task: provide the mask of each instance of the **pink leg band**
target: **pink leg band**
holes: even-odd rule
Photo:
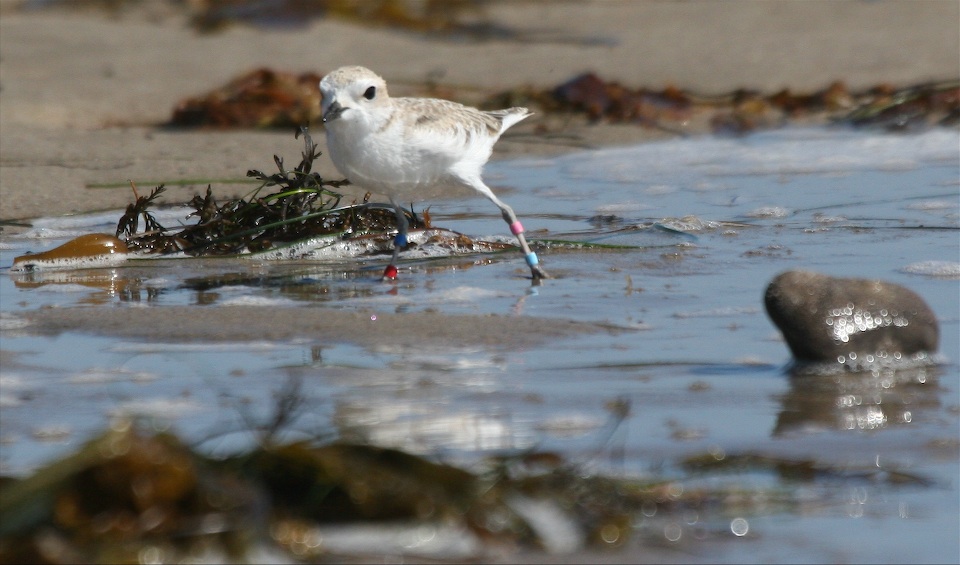
[[[524,229],[519,220],[509,225],[510,230],[514,235],[518,235],[524,232]]]

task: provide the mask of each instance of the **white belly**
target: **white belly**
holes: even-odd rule
[[[461,185],[451,174],[452,160],[439,152],[426,152],[398,141],[394,142],[386,136],[370,136],[354,139],[340,131],[333,135],[328,131],[327,139],[330,156],[337,169],[353,183],[370,191],[409,201],[421,200],[438,196]]]

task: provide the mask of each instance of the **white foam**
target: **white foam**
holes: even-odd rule
[[[109,346],[107,350],[111,352],[142,354],[167,353],[197,353],[230,352],[240,351],[245,352],[268,352],[296,347],[287,343],[260,341],[252,342],[200,343],[166,343],[160,342],[138,343],[119,343]]]
[[[201,406],[195,402],[183,399],[169,399],[157,398],[155,399],[134,400],[120,403],[108,413],[112,417],[132,415],[163,418],[175,417],[201,410]]]
[[[458,286],[438,293],[434,293],[430,296],[437,298],[441,302],[473,302],[496,297],[511,296],[500,291],[478,287],[466,286]]]
[[[624,202],[601,205],[596,208],[596,213],[603,215],[626,215],[648,210],[653,207],[638,201],[627,201],[629,202]]]
[[[606,423],[605,419],[579,414],[581,415],[568,415],[549,418],[536,424],[534,428],[540,431],[546,432],[556,437],[566,437],[568,438],[580,436],[593,432],[601,427]]]
[[[116,229],[119,218],[123,216],[123,211],[116,210],[106,212],[69,216],[48,217],[36,219],[31,222],[32,229],[20,234],[19,238],[36,238],[67,237],[85,234],[94,231],[101,231],[113,233]],[[187,222],[187,215],[193,210],[186,207],[150,209],[150,213],[160,224],[171,227]]]
[[[139,371],[133,372],[121,369],[111,369],[91,368],[83,372],[67,378],[65,381],[71,384],[98,384],[118,382],[137,382],[141,383],[155,380],[159,377],[152,373]]]
[[[67,441],[74,431],[69,426],[63,425],[52,424],[50,425],[42,426],[34,429],[32,433],[33,438],[40,441],[59,442],[63,442]]]
[[[118,219],[122,215],[122,211],[114,211],[72,216],[62,216],[38,218],[31,222],[31,229],[24,232],[18,236],[19,238],[34,239],[73,237],[95,231],[115,231]]]
[[[0,330],[13,330],[22,329],[30,325],[30,321],[8,312],[0,312]]]
[[[933,260],[912,263],[900,269],[901,272],[934,277],[953,278],[960,278],[960,262],[956,262]]]
[[[656,223],[658,225],[670,229],[682,232],[694,232],[719,229],[723,227],[722,223],[714,221],[705,220],[695,216],[686,216],[682,218],[666,218]]]
[[[345,258],[355,258],[367,256],[376,253],[388,253],[392,251],[393,242],[391,237],[371,237],[348,239],[341,239],[338,234],[299,241],[292,244],[247,255],[245,257],[260,260],[296,260],[341,261]],[[408,233],[408,241],[415,245],[403,251],[403,259],[419,259],[445,257],[461,254],[474,253],[478,250],[471,246],[462,247],[454,243],[454,239],[458,234],[449,230],[438,229],[412,230]],[[510,240],[506,237],[492,236],[488,238],[472,238],[476,243],[490,243]]]
[[[913,135],[893,135],[831,129],[799,128],[757,133],[744,138],[703,137],[692,144],[689,139],[668,140],[621,148],[610,148],[578,153],[558,159],[558,163],[568,177],[620,183],[629,182],[645,185],[674,184],[680,183],[690,185],[702,182],[704,176],[814,174],[838,174],[867,170],[910,170],[927,163],[949,163],[955,161],[960,140],[960,132],[953,129],[936,129]]]
[[[293,306],[299,304],[295,300],[284,298],[274,298],[259,296],[244,295],[225,299],[218,300],[218,305],[223,306],[274,306],[278,307],[287,306]]]
[[[784,218],[789,216],[793,213],[784,207],[776,206],[766,206],[753,209],[746,213],[746,216],[754,218]]]
[[[33,389],[33,385],[29,383],[23,378],[18,375],[6,374],[0,376],[0,408],[20,406],[24,401],[24,396],[21,392]]]
[[[48,285],[43,285],[31,290],[32,292],[39,293],[64,294],[77,293],[90,293],[91,288],[82,284],[76,283],[60,283],[62,284]]]
[[[953,209],[958,207],[958,203],[955,201],[933,200],[929,200],[906,205],[906,209],[926,211],[936,211]]]
[[[674,313],[673,316],[680,319],[710,317],[726,317],[748,315],[753,315],[759,313],[759,308],[752,306],[744,306],[740,307],[730,306],[712,309],[695,311],[679,312]]]

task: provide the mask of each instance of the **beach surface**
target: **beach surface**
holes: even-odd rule
[[[387,255],[324,259],[213,258],[130,261],[116,268],[4,274],[0,279],[0,360],[4,374],[1,472],[28,470],[100,429],[120,405],[134,413],[151,408],[195,438],[238,415],[269,413],[282,383],[302,379],[311,421],[369,434],[371,444],[474,457],[538,448],[590,469],[595,462],[651,477],[687,476],[691,500],[707,491],[702,519],[680,508],[645,515],[623,551],[589,550],[550,554],[533,547],[476,557],[493,562],[935,562],[956,560],[957,438],[957,129],[932,128],[912,136],[834,128],[790,128],[741,137],[697,136],[541,112],[512,128],[497,145],[485,178],[522,217],[552,278],[532,286],[519,252],[483,253],[407,260],[397,282],[379,281]],[[366,65],[386,78],[392,95],[452,92],[483,96],[526,87],[549,89],[587,71],[630,88],[677,88],[706,96],[738,90],[816,92],[840,80],[853,92],[886,83],[894,88],[960,78],[960,3],[955,0],[745,1],[494,1],[467,15],[498,34],[443,36],[329,17],[282,28],[234,24],[202,34],[189,23],[191,2],[120,2],[118,11],[78,7],[26,9],[41,2],[0,2],[0,267],[87,231],[110,231],[134,196],[166,183],[160,204],[182,204],[211,187],[218,203],[247,194],[257,185],[240,182],[251,168],[273,173],[275,154],[292,167],[304,146],[291,132],[165,128],[179,101],[204,94],[256,68],[318,75],[348,64]],[[801,268],[835,275],[880,278],[908,287],[927,299],[940,320],[944,364],[892,380],[824,374],[816,386],[784,374],[791,352],[763,311],[763,288],[778,272]],[[479,200],[436,202],[434,221],[472,236],[509,235],[494,206]],[[700,478],[678,468],[688,456],[746,453],[756,464],[744,472],[744,491],[721,469]],[[379,562],[401,555],[366,547],[345,560]],[[328,180],[342,178],[324,154],[314,169]],[[314,140],[326,151],[321,123],[312,125]],[[183,220],[179,210],[166,210],[164,224]],[[701,122],[682,133],[710,133]]]
[[[92,185],[137,182],[143,194],[151,187],[142,184],[199,179],[195,184],[170,186],[163,203],[181,203],[204,190],[208,179],[242,179],[248,169],[272,170],[272,154],[295,160],[302,146],[290,132],[179,130],[157,127],[168,120],[178,101],[210,91],[237,76],[259,67],[294,72],[326,72],[344,64],[365,64],[385,77],[396,95],[428,81],[490,93],[527,86],[551,88],[587,70],[630,87],[663,88],[668,85],[708,94],[739,89],[815,91],[841,79],[853,90],[881,83],[903,86],[929,80],[956,78],[960,72],[960,3],[952,0],[865,2],[496,2],[484,6],[478,17],[495,28],[513,32],[501,38],[447,38],[335,19],[319,19],[291,29],[261,28],[238,24],[213,33],[200,34],[188,24],[188,13],[151,2],[114,12],[74,9],[26,10],[23,2],[4,2],[0,15],[0,218],[6,222],[124,207],[133,200],[130,188],[88,188]],[[583,147],[628,144],[663,136],[663,132],[632,125],[591,124],[572,119],[562,132]],[[541,115],[516,126],[497,146],[495,158],[568,151],[570,147],[535,135]],[[213,182],[217,198],[239,197],[249,186]],[[318,171],[326,178],[342,178],[323,157]]]

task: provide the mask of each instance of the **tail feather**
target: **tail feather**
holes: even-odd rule
[[[506,109],[487,112],[489,114],[497,118],[501,121],[500,133],[502,133],[515,124],[533,114],[527,108],[521,107],[513,107]]]

